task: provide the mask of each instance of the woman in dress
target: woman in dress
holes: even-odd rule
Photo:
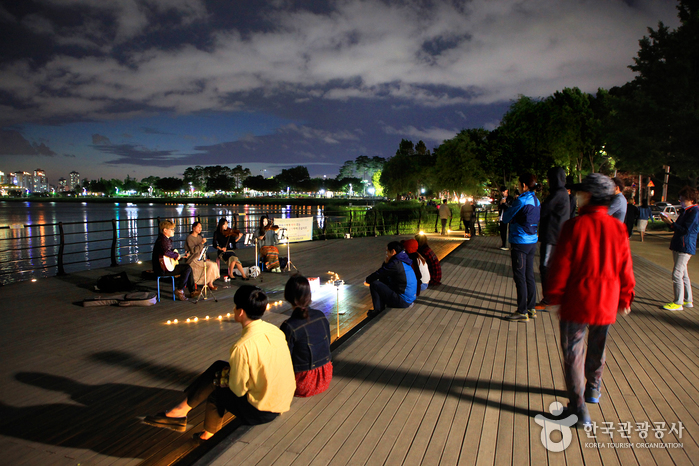
[[[218,258],[228,265],[228,276],[232,279],[236,279],[232,272],[237,268],[244,280],[248,280],[240,261],[234,251],[237,248],[236,243],[243,236],[241,232],[237,230],[228,229],[228,222],[226,218],[221,218],[213,237],[213,247]]]
[[[278,227],[274,225],[267,215],[263,215],[260,220],[257,236],[260,256],[261,260],[264,264],[266,270],[277,273],[281,272],[279,260],[279,252],[277,247],[278,241],[277,233]]]
[[[329,387],[332,376],[333,369],[330,350],[330,332],[329,323],[323,312],[310,308],[312,298],[310,285],[307,279],[299,274],[295,274],[288,281],[285,287],[284,298],[294,307],[291,317],[283,323],[280,328],[285,334],[291,355],[296,381],[295,397],[309,397],[323,392]]]
[[[219,267],[216,263],[209,260],[198,260],[204,247],[206,239],[201,236],[202,227],[201,222],[193,222],[191,234],[186,238],[185,249],[188,254],[187,263],[192,269],[193,276],[194,280],[197,285],[202,285],[206,282],[210,290],[217,290],[214,281],[220,277]]]

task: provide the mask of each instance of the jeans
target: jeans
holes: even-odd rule
[[[673,255],[674,265],[672,276],[674,292],[674,300],[675,304],[681,305],[685,302],[693,302],[691,283],[688,274],[688,261],[692,258],[690,254],[672,251]]]
[[[398,293],[394,291],[386,284],[378,280],[376,280],[370,284],[370,290],[374,311],[383,311],[386,307],[401,308],[405,308],[409,307],[410,303],[407,303]]]
[[[227,361],[216,361],[189,386],[184,391],[187,396],[187,404],[193,408],[206,401],[204,428],[207,432],[216,433],[221,429],[224,413],[228,411],[247,424],[254,425],[270,422],[280,414],[259,410],[250,404],[246,394],[239,398],[227,387],[219,387],[214,384],[215,374],[230,365]]]
[[[609,325],[602,325],[598,326],[560,320],[561,347],[563,354],[565,378],[571,408],[579,411],[585,406],[584,393],[586,386],[599,391],[606,357],[605,351]],[[585,329],[588,329],[587,351],[583,358]]]
[[[556,244],[550,244],[542,242],[540,246],[540,263],[539,268],[542,287],[543,300],[546,300],[547,291],[547,287],[546,278],[547,280],[548,267],[554,252]]]
[[[449,219],[444,218],[440,218],[442,227],[441,234],[442,235],[446,235],[446,230],[447,220]]]
[[[187,264],[182,263],[175,266],[175,268],[170,272],[166,270],[162,270],[160,276],[175,276],[179,275],[179,278],[176,279],[176,290],[182,290],[186,287],[190,293],[195,289],[194,282],[191,266]]]
[[[534,260],[536,248],[536,243],[531,244],[511,244],[511,254],[513,274],[517,292],[517,312],[523,313],[535,308],[536,302],[536,284],[534,276]]]

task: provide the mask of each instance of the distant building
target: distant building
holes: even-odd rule
[[[0,171],[0,185],[3,185],[7,183],[5,173],[2,171]]]
[[[69,189],[67,189],[67,181],[65,178],[61,177],[58,181],[58,191],[61,192],[69,191]]]
[[[48,183],[45,171],[41,169],[35,169],[33,174],[32,181],[33,182],[32,191],[42,193],[48,192]]]
[[[74,190],[79,190],[80,188],[80,175],[77,171],[72,171],[69,175],[69,189],[67,189],[71,191]],[[75,188],[77,184],[78,188]]]
[[[33,177],[31,173],[23,171],[19,171],[9,174],[12,178],[11,183],[7,183],[13,185],[18,188],[30,191],[34,190],[33,189]]]

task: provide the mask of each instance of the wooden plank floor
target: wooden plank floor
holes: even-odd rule
[[[598,427],[596,434],[573,428],[571,444],[562,453],[547,452],[541,441],[541,427],[533,421],[536,414],[547,412],[552,401],[567,403],[559,343],[558,319],[554,313],[540,312],[536,319],[527,323],[509,323],[501,318],[513,310],[515,293],[508,252],[498,250],[498,239],[478,237],[455,250],[443,262],[443,286],[425,292],[411,309],[389,309],[342,346],[333,356],[335,375],[329,391],[310,399],[295,399],[290,411],[268,425],[253,427],[230,442],[230,448],[207,455],[200,464],[229,465],[373,465],[377,464],[590,465],[686,465],[698,463],[699,417],[699,313],[696,308],[674,313],[661,309],[672,293],[669,271],[635,255],[634,259],[638,294],[630,315],[619,319],[610,332],[600,405],[589,405],[592,419]],[[645,440],[636,426],[646,422],[651,424]],[[630,436],[626,438],[620,423],[631,423]],[[681,434],[668,430],[681,422],[684,429]],[[656,423],[666,423],[662,435]]]
[[[140,419],[180,400],[182,389],[215,359],[227,359],[230,346],[240,335],[240,326],[224,316],[232,310],[232,295],[242,281],[233,281],[226,289],[222,283],[216,294],[218,301],[209,300],[198,303],[172,301],[167,285],[163,287],[163,301],[155,306],[127,308],[114,307],[84,308],[78,303],[97,294],[91,289],[101,275],[125,270],[140,289],[155,290],[155,281],[140,282],[139,275],[149,264],[143,264],[80,273],[0,287],[0,302],[2,354],[0,361],[0,465],[108,465],[165,464],[187,449],[192,429],[201,430],[202,409],[195,410],[190,418],[190,428],[186,435],[142,425]],[[363,279],[381,264],[387,242],[404,236],[309,242],[291,245],[292,262],[306,275],[327,279],[329,270],[339,273],[347,284],[342,291],[338,333],[343,334],[365,318],[371,302]],[[328,314],[333,334],[337,336],[336,291],[331,288],[314,296],[314,305]],[[283,300],[282,291],[289,274],[265,274],[262,279],[249,282],[263,287],[274,301]],[[444,257],[461,243],[458,238],[446,239],[436,237],[430,241],[439,257]],[[289,305],[273,306],[265,319],[278,325],[289,316]],[[245,265],[253,265],[253,250],[244,248],[238,252]],[[181,323],[194,315],[202,319],[195,324]],[[165,325],[166,320],[178,318],[181,324]]]

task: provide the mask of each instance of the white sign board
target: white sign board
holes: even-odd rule
[[[285,238],[292,242],[308,241],[312,240],[314,217],[303,217],[301,218],[274,218],[274,224],[280,227],[277,234],[280,239]]]

